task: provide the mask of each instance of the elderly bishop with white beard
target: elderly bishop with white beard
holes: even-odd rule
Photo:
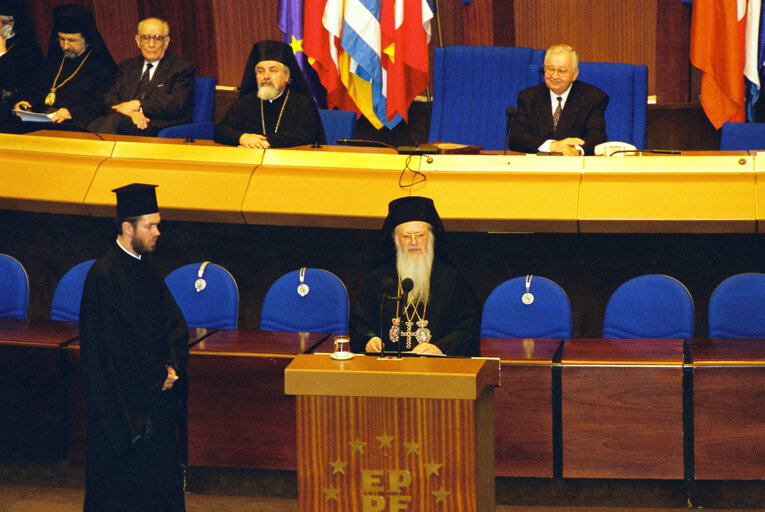
[[[351,347],[354,352],[361,353],[396,352],[400,343],[402,352],[467,356],[479,356],[481,305],[472,287],[456,267],[447,243],[446,233],[432,200],[424,197],[404,197],[390,202],[388,215],[383,225],[381,242],[375,254],[373,264],[364,284],[358,301],[353,307],[350,320]],[[414,284],[405,301],[388,300],[388,296],[402,295],[402,284],[409,278]]]

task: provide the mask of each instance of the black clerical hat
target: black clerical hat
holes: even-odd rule
[[[116,72],[117,68],[116,64],[97,27],[90,9],[81,5],[65,4],[52,8],[54,22],[49,42],[48,57],[57,60],[61,59],[63,53],[58,40],[58,32],[70,34],[80,33],[85,39],[92,55],[89,59],[99,61],[112,72]]]
[[[156,213],[159,211],[157,202],[155,189],[157,185],[137,183],[131,184],[111,190],[117,194],[117,218],[123,218],[138,217],[147,214]]]

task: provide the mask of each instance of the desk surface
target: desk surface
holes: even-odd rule
[[[331,335],[324,333],[285,332],[267,331],[218,330],[191,348],[189,352],[199,355],[250,356],[276,355],[291,357],[298,354],[309,352]]]
[[[690,353],[694,366],[765,366],[765,339],[705,339],[703,340],[693,340],[690,345]]]
[[[77,338],[78,334],[78,322],[62,322],[58,321],[2,318],[0,322],[0,344],[9,345],[52,346],[58,347]]]
[[[677,339],[571,339],[565,341],[561,361],[561,365],[600,365],[607,366],[630,365],[683,365],[683,340]]]

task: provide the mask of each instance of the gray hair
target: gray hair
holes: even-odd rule
[[[547,64],[549,58],[552,54],[567,53],[572,54],[573,69],[578,69],[579,58],[578,54],[574,49],[574,48],[566,44],[555,44],[547,49],[545,55],[544,59],[544,63]]]

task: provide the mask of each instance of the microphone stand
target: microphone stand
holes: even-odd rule
[[[511,105],[506,108],[506,115],[507,119],[505,139],[504,149],[504,153],[506,156],[507,152],[509,143],[509,137],[510,131],[514,117],[516,113],[516,108]]]

